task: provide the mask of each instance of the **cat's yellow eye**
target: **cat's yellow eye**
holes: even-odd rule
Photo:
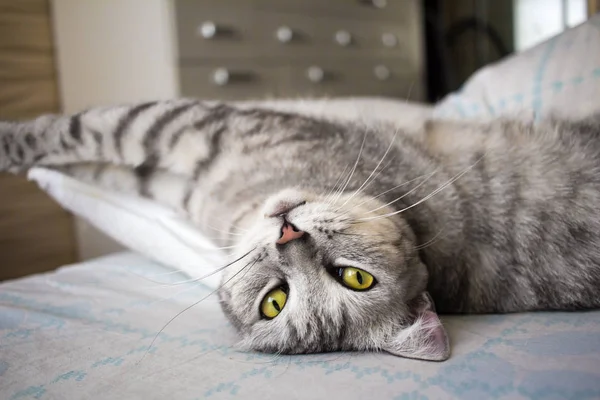
[[[287,299],[287,293],[281,288],[276,288],[278,289],[271,290],[264,298],[261,303],[261,312],[264,317],[268,319],[272,319],[279,315],[279,314],[284,307],[286,303]]]
[[[375,281],[374,277],[369,273],[363,270],[353,267],[346,267],[340,269],[339,274],[342,282],[348,287],[355,290],[366,290],[372,287]]]

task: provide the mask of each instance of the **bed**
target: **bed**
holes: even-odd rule
[[[51,273],[0,283],[0,399],[78,399],[135,398],[218,399],[323,398],[366,399],[600,399],[600,311],[442,317],[452,342],[452,358],[442,363],[408,360],[382,353],[339,353],[299,356],[248,353],[235,350],[236,334],[223,315],[212,292],[218,279],[198,281],[194,278],[219,266],[219,254],[193,251],[202,240],[172,214],[143,210],[151,205],[114,194],[100,194],[93,189],[41,170],[31,176],[64,207],[87,219],[133,250],[67,266]],[[484,118],[502,115],[535,118],[552,113],[579,117],[600,110],[600,52],[589,50],[600,48],[600,18],[596,18],[536,48],[478,72],[459,93],[449,96],[433,108],[412,108],[415,124],[431,114],[451,118]],[[354,118],[357,110],[374,117],[407,122],[409,110],[402,102],[365,99],[320,103],[276,102],[267,106],[297,109],[301,112],[336,114]],[[374,104],[380,115],[371,115],[366,104]],[[152,233],[141,235],[149,229],[143,223],[157,227]]]
[[[220,398],[269,399],[283,394],[290,399],[325,398],[335,394],[336,398],[361,399],[373,396],[383,399],[437,399],[444,398],[477,399],[529,398],[536,399],[600,399],[600,312],[556,313],[446,317],[443,321],[452,339],[453,351],[450,360],[442,363],[420,362],[383,354],[346,353],[300,356],[279,356],[236,352],[234,331],[222,314],[213,295],[163,327],[179,312],[207,296],[212,289],[196,281],[171,287],[166,284],[186,281],[187,276],[133,253],[121,253],[62,268],[53,273],[31,277],[3,284],[0,293],[0,392],[3,399],[40,399],[157,398],[195,399]]]

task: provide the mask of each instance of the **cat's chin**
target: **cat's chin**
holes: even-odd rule
[[[268,198],[267,199],[262,209],[262,215],[266,218],[274,217],[280,215],[289,213],[292,210],[300,205],[305,203],[308,201],[314,201],[320,197],[317,194],[307,190],[292,188],[288,188],[282,190]]]

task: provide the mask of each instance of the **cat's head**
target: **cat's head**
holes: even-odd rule
[[[245,349],[274,353],[290,354],[353,350],[383,350],[399,356],[430,360],[446,360],[449,355],[448,339],[426,290],[427,269],[418,256],[412,231],[399,215],[387,216],[394,211],[374,199],[360,195],[317,195],[307,191],[288,189],[270,198],[266,203],[261,216],[238,242],[240,246],[236,254],[242,258],[225,271],[220,297],[223,310],[242,335],[241,345]]]

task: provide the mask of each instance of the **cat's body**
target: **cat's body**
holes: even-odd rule
[[[365,127],[258,109],[241,110],[232,106],[183,100],[94,110],[69,118],[47,117],[23,124],[0,123],[0,170],[20,170],[35,165],[59,166],[76,176],[153,198],[188,213],[197,225],[221,232],[222,244],[235,247],[232,257],[241,259],[226,270],[221,296],[224,310],[242,334],[246,345],[257,350],[294,353],[344,349],[382,349],[412,358],[441,359],[448,357],[447,340],[423,293],[426,286],[439,311],[465,313],[600,308],[600,118],[577,123],[544,122],[538,125],[504,121],[483,125],[434,121],[409,134],[380,126]],[[361,292],[345,288],[323,271],[342,270],[348,266],[361,268],[375,276],[373,290]],[[279,318],[269,319],[259,311],[261,301],[273,287],[284,287],[287,303]]]

